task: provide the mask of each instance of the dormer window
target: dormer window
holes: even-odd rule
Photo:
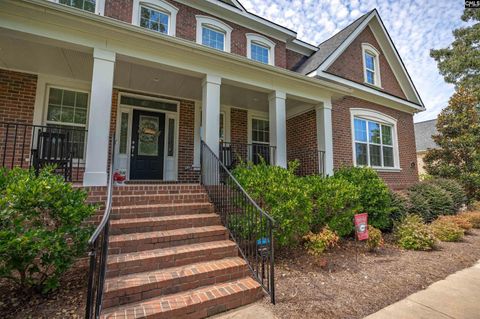
[[[221,51],[230,52],[231,49],[230,44],[230,40],[232,28],[226,24],[219,20],[212,18],[204,16],[196,16],[197,22],[197,35],[196,39],[198,43]]]
[[[273,65],[275,64],[274,59],[275,43],[267,38],[256,34],[247,34],[247,57],[253,60],[263,63]]]
[[[374,86],[381,87],[380,73],[379,62],[379,53],[374,47],[367,43],[363,43],[362,46],[363,59],[364,75],[364,79],[365,83]]]
[[[178,9],[167,2],[162,0],[150,0],[146,1],[134,0],[132,18],[132,22],[133,24],[150,30],[168,35],[175,36],[176,24],[176,16],[178,12]]]

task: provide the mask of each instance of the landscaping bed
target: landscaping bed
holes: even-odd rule
[[[386,234],[386,245],[375,253],[365,252],[363,245],[359,244],[358,263],[355,262],[355,241],[343,240],[338,247],[326,252],[320,257],[309,255],[302,247],[278,253],[276,265],[276,306],[269,305],[269,298],[265,298],[263,302],[270,308],[278,318],[362,318],[406,297],[459,270],[472,266],[480,259],[480,229],[474,229],[460,242],[439,242],[436,250],[426,252],[422,251],[402,250],[392,244],[392,239]]]

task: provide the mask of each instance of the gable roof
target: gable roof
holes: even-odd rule
[[[438,145],[433,141],[432,136],[438,133],[436,127],[437,119],[416,123],[414,125],[415,136],[416,144],[416,148],[417,152],[422,151],[426,151],[427,149],[431,149],[438,148]]]
[[[232,6],[242,11],[246,12],[246,10],[240,2],[236,0],[217,0],[219,1]]]

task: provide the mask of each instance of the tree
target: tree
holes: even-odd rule
[[[455,39],[451,45],[447,48],[436,50],[431,50],[430,55],[437,61],[438,67],[446,82],[454,84],[458,87],[470,88],[476,95],[480,97],[480,10],[472,9],[465,9],[461,19],[466,22],[472,20],[473,24],[471,24],[467,27],[457,29],[453,31]]]
[[[439,148],[428,150],[424,159],[428,173],[434,176],[457,179],[461,182],[465,189],[470,200],[475,199],[480,201],[480,116],[476,109],[480,101],[479,96],[474,94],[472,89],[459,88],[450,99],[448,107],[443,110],[438,117],[436,126],[439,133],[432,136]]]

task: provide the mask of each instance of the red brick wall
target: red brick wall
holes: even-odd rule
[[[235,143],[248,144],[248,112],[245,110],[233,108],[231,110],[231,142]]]
[[[350,45],[328,69],[327,71],[358,83],[364,84],[363,59],[361,43],[368,43],[377,49],[380,53],[380,69],[381,83],[384,91],[391,94],[405,99],[406,97],[399,84],[383,53],[370,28],[368,26]]]
[[[351,97],[347,97],[333,102],[332,116],[333,128],[333,137],[334,167],[338,168],[345,165],[349,166],[353,165],[353,157],[350,108],[362,108],[371,109],[388,115],[397,119],[397,129],[399,150],[401,172],[379,172],[379,174],[387,183],[393,189],[404,189],[418,181],[418,175],[417,166],[411,167],[411,163],[416,163],[416,150],[413,119],[413,115],[366,101]]]
[[[319,162],[317,142],[316,110],[312,110],[294,117],[287,120],[287,161],[299,160],[300,164],[298,171],[300,175],[318,174],[318,166]]]
[[[290,50],[286,49],[286,68],[293,71],[297,69],[299,65],[301,65],[308,57],[303,55],[303,54]]]
[[[133,0],[106,0],[105,7],[105,16],[107,16],[119,20],[130,23],[132,22]]]
[[[29,124],[33,124],[33,119],[37,82],[37,76],[35,75],[11,71],[0,69],[0,122]],[[26,161],[30,157],[31,139],[31,134],[32,130],[31,126],[17,126],[9,125],[7,137],[7,125],[0,123],[0,166],[4,163],[7,167],[14,166],[19,166],[28,167],[30,163]],[[17,130],[17,139],[15,142],[15,130]],[[3,155],[5,150],[5,158]]]

